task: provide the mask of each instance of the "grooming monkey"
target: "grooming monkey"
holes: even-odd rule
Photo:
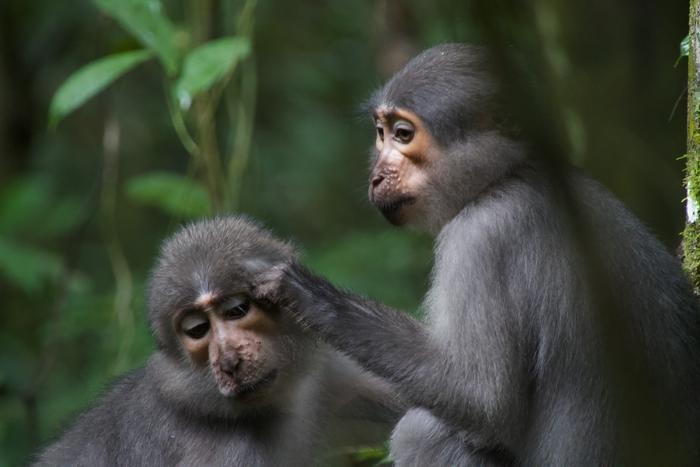
[[[623,204],[597,182],[574,170],[556,171],[529,152],[528,145],[503,128],[497,81],[490,72],[486,50],[459,44],[443,44],[420,53],[373,95],[369,105],[376,133],[369,180],[369,199],[393,225],[412,225],[435,235],[435,258],[430,289],[424,303],[426,319],[422,322],[382,304],[339,289],[294,261],[271,269],[260,277],[256,295],[279,303],[283,311],[373,373],[390,381],[410,408],[394,430],[390,454],[399,466],[436,466],[510,465],[535,466],[700,465],[700,309],[680,264]]]

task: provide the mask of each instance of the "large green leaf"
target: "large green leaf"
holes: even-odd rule
[[[195,181],[176,174],[160,172],[156,172],[137,177],[130,180],[127,185],[127,192],[130,198],[145,205],[157,207],[168,213],[185,218],[194,218],[208,215],[212,212],[210,200],[204,187]]]
[[[146,47],[152,50],[157,54],[169,76],[173,76],[177,73],[179,53],[176,44],[176,29],[164,13],[160,0],[95,0],[96,5],[105,13],[117,20],[124,28],[132,34]]]
[[[152,52],[141,50],[115,54],[96,60],[74,72],[61,86],[57,91],[52,100],[49,113],[50,126],[54,127],[60,120],[128,71],[152,57]]]
[[[62,268],[62,263],[58,256],[31,246],[21,244],[8,238],[0,237],[0,276],[29,293],[36,291],[43,282],[57,276]]]
[[[199,93],[206,90],[233,70],[236,65],[250,53],[250,42],[244,37],[227,37],[209,42],[191,51],[184,60],[182,73],[175,86],[175,93],[181,107],[187,109],[191,103],[192,99]]]

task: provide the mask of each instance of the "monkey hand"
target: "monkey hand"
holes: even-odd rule
[[[255,279],[253,285],[253,293],[255,297],[260,300],[267,301],[276,302],[278,297],[280,284],[284,275],[284,272],[287,267],[287,263],[280,263],[270,267],[269,269],[259,274]]]
[[[268,305],[292,316],[298,322],[305,327],[318,328],[328,324],[329,320],[333,319],[337,308],[333,304],[338,302],[344,294],[323,278],[317,276],[296,261],[291,261],[277,264],[258,275],[254,281],[251,293],[254,299],[264,305]]]
[[[291,265],[287,262],[282,262],[271,266],[266,270],[258,274],[255,278],[252,284],[251,291],[252,298],[263,305],[270,307],[282,308],[287,306],[290,302],[285,298],[283,283],[285,279],[286,272]]]

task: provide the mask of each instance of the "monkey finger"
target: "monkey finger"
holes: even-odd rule
[[[253,281],[251,288],[251,296],[257,301],[275,303],[282,301],[281,287],[284,276],[288,266],[285,262],[273,266],[267,270],[257,275]]]

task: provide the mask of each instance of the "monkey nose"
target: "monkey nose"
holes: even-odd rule
[[[382,175],[381,174],[374,176],[371,181],[371,184],[373,188],[375,188],[381,184],[384,180],[386,178]]]
[[[228,358],[222,359],[219,365],[222,372],[232,377],[235,373],[239,364],[239,359],[236,357],[230,357]]]

